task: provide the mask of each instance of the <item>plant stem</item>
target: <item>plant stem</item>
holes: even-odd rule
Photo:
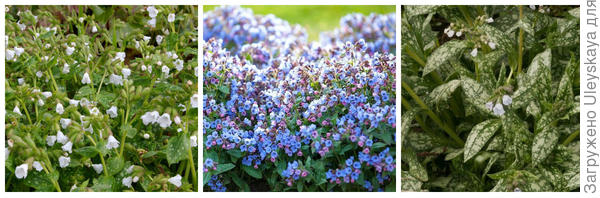
[[[402,86],[417,103],[420,107],[424,109],[429,116],[437,124],[455,141],[461,146],[465,146],[463,140],[459,138],[457,134],[454,131],[454,130],[445,125],[441,120],[416,94],[410,87],[407,83],[403,82],[402,81]]]
[[[129,95],[129,84],[127,83],[125,84],[126,88],[126,101],[127,107],[125,115],[125,122],[121,125],[122,135],[122,139],[120,151],[119,156],[122,156],[123,154],[124,149],[125,145],[126,137],[127,135],[125,130],[122,130],[122,128],[126,123],[127,125],[129,110],[130,112]]]
[[[523,49],[524,31],[522,27],[520,28],[519,29],[519,34],[518,53],[518,59],[517,66],[518,64],[517,72],[517,76],[520,72],[521,73],[523,61]],[[519,8],[519,20],[522,20],[523,18],[523,5],[520,5]]]
[[[97,98],[101,89],[103,82],[107,74],[107,70],[106,68],[102,78],[97,91],[96,94],[95,99],[97,102]]]
[[[27,109],[26,108],[25,104],[24,103],[20,98],[19,100],[24,112],[25,112],[28,119],[30,125],[32,125],[32,121],[31,120]]]
[[[562,143],[563,146],[567,146],[570,142],[571,143],[578,135],[579,137],[580,131],[578,128],[577,130],[568,136],[567,139],[565,139]]]
[[[104,158],[103,157],[102,153],[99,153],[99,155],[101,160],[102,166],[103,164],[104,174],[106,176],[108,176],[107,170]],[[86,133],[86,137],[88,137],[88,138],[92,143],[95,147],[97,145],[93,139],[92,137],[87,134]]]

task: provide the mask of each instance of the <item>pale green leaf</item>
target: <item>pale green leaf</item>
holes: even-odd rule
[[[545,129],[535,135],[533,142],[532,149],[532,165],[535,166],[544,161],[553,150],[556,145],[558,141],[558,133],[554,127],[546,127]]]
[[[513,95],[513,99],[512,108],[519,108],[529,104],[533,99],[543,100],[548,98],[551,85],[551,80],[550,65],[552,57],[550,48],[543,52],[536,55],[528,68],[527,73],[521,77],[523,82],[519,84],[519,87]]]
[[[189,148],[190,144],[189,138],[188,138],[184,135],[179,135],[177,136],[171,137],[168,142],[166,152],[167,156],[167,160],[169,164],[173,164],[185,159],[189,158],[188,157],[187,149]]]
[[[432,90],[429,95],[430,102],[436,103],[436,104],[444,101],[451,97],[452,93],[461,85],[461,81],[459,80],[453,80],[449,82],[441,85]]]
[[[424,76],[440,67],[450,59],[458,58],[467,47],[466,41],[458,40],[453,40],[443,44],[439,47],[428,57],[427,62],[423,71]]]
[[[470,133],[465,143],[464,152],[464,160],[465,162],[474,156],[484,147],[487,142],[495,133],[501,125],[500,119],[491,119],[480,123],[475,126]]]
[[[490,93],[485,87],[478,83],[474,80],[469,78],[462,78],[461,82],[461,86],[463,90],[466,97],[466,100],[476,107],[479,111],[488,113],[489,114],[492,112],[484,106],[488,101],[490,98]]]

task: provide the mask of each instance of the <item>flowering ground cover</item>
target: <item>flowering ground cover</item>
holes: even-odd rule
[[[222,6],[204,13],[203,76],[203,165],[204,191],[395,191],[396,180],[395,91],[395,14],[351,14],[340,19],[341,26],[331,32],[324,32],[320,42],[308,42],[306,32],[300,25],[293,25],[273,15],[256,15],[249,9],[236,6]]]
[[[401,126],[402,148],[401,173],[402,191],[579,191],[579,6],[454,6],[404,6],[402,14],[402,40],[401,75],[402,81],[402,121]]]
[[[197,16],[197,7],[193,6],[8,6],[6,10],[6,75],[6,119],[5,172],[6,191],[197,191],[197,151],[198,115]]]

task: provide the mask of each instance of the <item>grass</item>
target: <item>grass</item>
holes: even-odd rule
[[[331,31],[339,26],[339,20],[344,16],[351,13],[361,13],[367,15],[371,13],[376,13],[383,14],[397,11],[394,5],[352,5],[350,6],[326,5],[253,5],[251,6],[243,6],[241,7],[251,8],[255,14],[263,15],[272,14],[287,21],[291,24],[298,24],[305,28],[309,36],[309,41],[315,41],[319,39],[319,33],[323,31]],[[203,7],[203,11],[206,12],[214,9],[217,5],[207,5]]]

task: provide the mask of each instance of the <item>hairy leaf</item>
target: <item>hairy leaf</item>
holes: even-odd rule
[[[475,126],[470,133],[465,143],[464,154],[464,160],[465,162],[474,156],[484,147],[487,142],[495,133],[501,125],[500,119],[491,119],[480,123]]]
[[[457,40],[453,40],[443,44],[443,45],[439,47],[428,57],[427,62],[423,71],[423,76],[437,69],[442,66],[442,64],[446,63],[448,60],[456,58],[461,55],[464,50],[467,46],[465,41]]]

